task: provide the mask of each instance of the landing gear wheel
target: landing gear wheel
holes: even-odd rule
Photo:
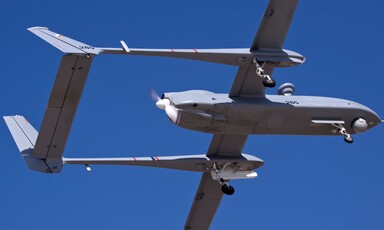
[[[344,125],[338,124],[333,124],[333,126],[339,129],[338,132],[340,134],[344,136],[344,141],[348,143],[353,143],[354,140],[353,139],[351,136],[346,130],[343,126]]]
[[[227,184],[223,184],[225,185],[222,185],[221,189],[224,194],[229,195],[233,195],[235,191],[235,189],[231,186]]]
[[[346,136],[345,138],[344,136],[344,141],[348,143],[353,143],[353,141],[354,141],[352,137],[348,136]]]
[[[265,87],[272,88],[276,86],[276,81],[272,79],[265,78],[263,81],[263,84]]]

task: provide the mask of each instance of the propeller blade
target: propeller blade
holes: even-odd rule
[[[151,98],[154,102],[156,102],[160,100],[161,100],[161,99],[158,94],[155,90],[154,88],[151,88],[149,92],[149,94]]]

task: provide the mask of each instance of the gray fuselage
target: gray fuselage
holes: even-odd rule
[[[349,134],[356,133],[352,127],[355,120],[359,118],[365,119],[368,125],[367,129],[374,127],[382,121],[377,114],[365,106],[352,101],[327,97],[300,96],[267,95],[262,98],[229,97],[228,94],[218,94],[207,91],[195,90],[182,92],[172,93],[165,93],[162,99],[169,99],[172,105],[177,112],[177,117],[172,122],[179,126],[184,128],[208,133],[219,134],[279,134],[302,135],[339,135],[336,128],[332,126],[331,121],[345,121],[344,126]],[[317,124],[312,121],[317,120],[326,121],[322,124]]]

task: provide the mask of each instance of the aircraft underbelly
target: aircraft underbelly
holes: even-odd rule
[[[336,129],[330,125],[316,125],[311,121],[314,119],[335,120],[341,120],[346,122],[346,126],[350,127],[350,123],[356,118],[353,111],[349,109],[345,110],[339,109],[327,109],[326,113],[323,108],[309,107],[311,108],[291,107],[284,106],[281,108],[267,108],[254,106],[255,112],[249,111],[244,113],[236,111],[235,114],[230,114],[227,125],[222,132],[229,133],[266,134],[285,134],[310,135],[333,135],[338,133],[332,131]],[[352,129],[349,131],[353,132]]]
[[[372,111],[365,107],[361,107],[360,105],[346,101],[339,101],[335,107],[332,103],[325,105],[322,101],[302,102],[296,100],[296,104],[285,104],[273,103],[273,105],[257,104],[246,106],[241,106],[249,109],[240,109],[234,106],[228,115],[228,124],[223,132],[244,132],[250,134],[284,134],[309,135],[339,135],[336,128],[330,124],[314,124],[312,120],[337,121],[345,121],[345,127],[349,133],[355,133],[352,127],[353,121],[358,118],[363,118],[367,120],[370,128],[374,126],[378,123],[379,119]]]
[[[267,98],[257,99],[237,99],[229,101],[224,99],[216,101],[214,112],[202,113],[195,113],[192,111],[185,111],[181,116],[179,126],[189,129],[210,133],[219,134],[284,134],[307,135],[339,135],[336,128],[326,121],[343,121],[346,129],[350,133],[355,133],[352,127],[353,121],[358,118],[364,118],[368,123],[368,129],[380,123],[380,118],[372,111],[368,108],[357,103],[345,100],[332,98],[293,96],[268,96]],[[321,120],[326,122],[318,125],[313,120]]]

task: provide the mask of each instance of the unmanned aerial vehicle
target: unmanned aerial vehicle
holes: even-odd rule
[[[294,95],[294,86],[288,82],[278,88],[278,95],[266,95],[266,88],[275,88],[276,82],[272,72],[276,68],[292,67],[304,63],[305,58],[300,54],[282,47],[294,14],[298,0],[270,0],[252,44],[249,48],[229,49],[140,49],[128,47],[125,42],[121,40],[121,48],[107,48],[95,47],[72,39],[43,27],[33,27],[28,30],[55,47],[66,53],[62,58],[39,132],[22,116],[4,116],[5,121],[28,167],[33,170],[48,173],[59,173],[64,165],[75,164],[85,165],[87,171],[91,171],[90,165],[99,164],[145,166],[200,172],[202,177],[184,228],[189,229],[208,229],[224,194],[233,195],[235,190],[230,184],[231,180],[256,178],[255,170],[263,165],[263,161],[257,157],[241,152],[249,134],[298,135],[330,135],[343,137],[346,142],[353,143],[352,135],[364,132],[374,127],[382,122],[378,115],[368,107],[352,101],[328,97],[300,96]],[[228,94],[222,94],[201,90],[193,90],[181,92],[167,92],[160,97],[152,90],[152,96],[156,101],[156,106],[164,111],[171,122],[183,128],[213,134],[212,140],[206,154],[196,155],[113,158],[63,158],[65,146],[87,78],[93,58],[101,54],[140,55],[190,59],[236,66],[238,70],[231,88]]]

